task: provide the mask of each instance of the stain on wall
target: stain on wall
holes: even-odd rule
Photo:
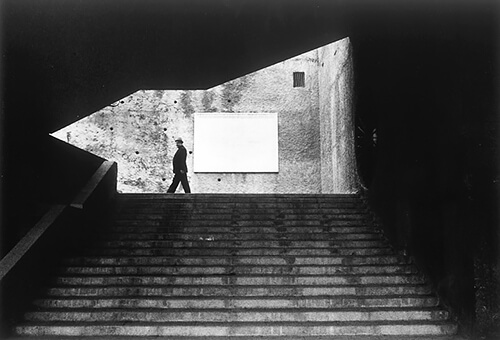
[[[234,112],[234,106],[238,104],[244,97],[245,90],[251,86],[250,80],[254,78],[252,75],[247,75],[228,82],[221,85],[222,91],[221,96],[222,112]]]
[[[355,184],[345,178],[353,179],[352,170],[342,169],[347,166],[354,166],[353,159],[349,161],[351,142],[345,136],[350,130],[351,105],[350,101],[352,69],[349,58],[348,39],[315,50],[311,51],[207,90],[176,91],[168,90],[142,90],[118,101],[88,117],[57,132],[55,136],[72,144],[118,163],[118,190],[122,192],[166,192],[172,178],[172,158],[176,151],[175,138],[181,136],[188,151],[188,177],[193,193],[326,193],[355,191]],[[224,112],[247,113],[278,112],[279,150],[279,173],[193,173],[193,158],[197,156],[194,142],[194,112]],[[293,72],[305,72],[305,87],[293,87]]]
[[[180,106],[182,111],[188,119],[189,118],[193,115],[194,111],[195,112],[194,108],[192,104],[191,91],[182,91],[180,97]]]
[[[202,108],[202,112],[215,112],[217,109],[212,106],[214,99],[214,93],[211,91],[203,91],[202,100],[201,98]]]

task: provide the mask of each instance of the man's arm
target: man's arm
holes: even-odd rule
[[[179,152],[179,162],[178,167],[180,172],[183,173],[187,173],[187,166],[186,162],[187,156],[187,151],[184,146],[178,150]]]

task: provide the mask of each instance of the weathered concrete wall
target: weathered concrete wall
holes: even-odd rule
[[[207,90],[186,91],[156,90],[139,91],[56,133],[57,137],[104,158],[116,161],[119,165],[118,190],[124,192],[166,192],[172,178],[172,159],[177,149],[174,142],[175,137],[182,136],[188,151],[188,177],[193,193],[318,193],[351,192],[356,190],[352,124],[352,69],[348,38],[295,57]],[[206,112],[258,113],[267,112],[278,112],[279,173],[193,173],[193,160],[196,155],[196,146],[194,142],[194,114]],[[293,72],[305,72],[305,87],[293,87]]]
[[[182,92],[170,91],[170,96],[165,96],[165,91],[138,91],[80,121],[57,132],[55,136],[74,145],[118,163],[118,190],[122,192],[166,192],[171,178],[171,162],[176,148],[170,136],[187,134],[190,127],[190,118],[186,116],[181,107]]]
[[[182,135],[188,152],[188,176],[193,192],[300,193],[319,193],[321,189],[319,109],[318,102],[317,51],[312,51],[210,89],[194,91],[177,91],[157,90],[139,91],[56,133],[57,137],[107,159],[115,160],[119,165],[119,192],[166,192],[172,177],[172,159],[176,149],[174,138]],[[194,173],[192,163],[197,151],[194,142],[194,112],[278,112],[279,146],[279,173]],[[293,72],[305,72],[305,87],[293,87]]]
[[[358,177],[356,169],[355,158],[353,110],[353,72],[350,42],[347,38],[319,49],[319,97],[321,129],[321,187],[322,193],[338,193],[355,192],[358,188]]]
[[[279,148],[279,173],[233,173],[221,174],[199,173],[192,175],[192,182],[197,192],[243,192],[264,193],[268,192],[283,193],[320,193],[320,149],[317,65],[317,52],[313,51],[277,64],[201,93],[202,98],[213,98],[210,107],[197,108],[197,112],[278,112]],[[305,72],[305,87],[293,87],[293,72]]]

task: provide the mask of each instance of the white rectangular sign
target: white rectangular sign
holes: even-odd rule
[[[279,172],[278,146],[278,113],[195,113],[194,118],[194,172],[231,173]]]

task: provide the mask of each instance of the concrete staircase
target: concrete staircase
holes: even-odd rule
[[[398,339],[419,337],[443,339],[455,334],[456,328],[423,278],[408,260],[394,253],[379,231],[371,223],[370,215],[356,195],[145,195],[119,195],[114,222],[87,251],[85,256],[65,259],[65,265],[43,296],[34,301],[33,310],[26,313],[24,322],[14,329],[18,337],[52,336],[106,338],[113,336],[215,339],[219,338],[342,339],[376,338],[388,335]]]

